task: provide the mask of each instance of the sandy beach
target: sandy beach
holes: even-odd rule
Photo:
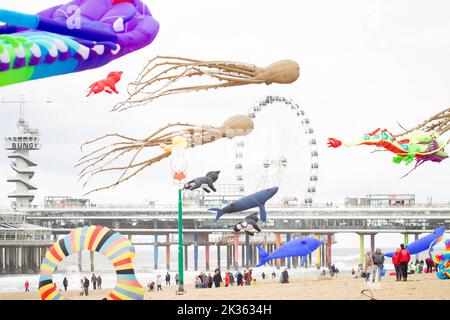
[[[187,294],[181,295],[176,295],[177,286],[163,286],[163,292],[146,292],[144,300],[173,300],[177,299],[190,300],[289,300],[371,300],[368,296],[361,294],[362,290],[370,289],[363,279],[355,279],[350,276],[339,276],[333,279],[297,278],[292,278],[290,284],[281,284],[273,280],[260,281],[256,286],[230,287],[225,287],[206,289],[195,289],[193,285],[186,285]],[[438,280],[435,274],[410,275],[408,282],[396,282],[394,277],[384,277],[379,287],[371,289],[374,298],[378,300],[450,300],[450,281]],[[76,300],[99,300],[107,295],[110,289],[90,291],[89,296],[80,297],[78,291],[69,291],[63,294],[67,299]],[[10,293],[0,293],[0,300],[40,300],[37,292],[22,293],[17,291]],[[369,291],[365,292],[370,295]]]

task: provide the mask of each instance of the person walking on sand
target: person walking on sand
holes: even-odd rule
[[[88,278],[85,277],[84,280],[84,293],[87,297],[89,295],[88,291],[89,291],[90,280],[89,282]]]
[[[29,288],[30,284],[29,286],[29,282],[30,281],[26,280],[24,285],[25,287],[25,292],[29,292],[30,291]]]
[[[177,286],[179,281],[178,277],[178,273],[176,273],[175,278],[176,284]]]
[[[276,274],[274,270],[272,273],[272,279],[275,279],[276,278]]]
[[[427,266],[427,272],[425,273],[432,273],[433,271],[434,262],[433,261],[430,257],[427,257],[425,260],[425,262]]]
[[[101,290],[102,280],[101,276],[99,276],[101,275],[97,276],[97,289],[100,290]]]
[[[85,291],[84,286],[84,281],[82,277],[80,281],[80,285],[79,287],[80,289],[79,296],[83,296],[84,294],[84,289]]]
[[[64,290],[67,291],[68,283],[68,281],[66,277],[64,277],[63,282]]]
[[[238,286],[242,286],[243,284],[243,276],[241,272],[239,272],[237,278],[237,284]]]
[[[371,252],[369,251],[365,253],[364,262],[364,276],[366,280],[371,282],[373,280],[370,278],[373,264]]]
[[[216,271],[213,277],[213,281],[216,288],[220,287],[220,286],[223,281],[221,275],[220,270],[216,269]]]
[[[393,265],[394,265],[396,277],[396,281],[400,281],[402,277],[400,268],[399,255],[400,248],[397,248],[396,253],[393,255],[392,260]]]
[[[230,274],[231,273],[227,272],[225,274],[225,287],[228,287],[230,284]]]
[[[402,281],[407,281],[408,268],[408,264],[411,258],[410,256],[410,252],[405,248],[404,244],[402,244],[401,243],[399,252],[398,254],[399,258],[400,268],[402,276]]]
[[[170,276],[169,272],[167,272],[165,278],[166,286],[169,285],[170,285],[171,276]]]
[[[253,279],[252,275],[252,271],[254,270],[250,269],[249,270],[246,275],[245,279],[246,281],[246,285],[251,285],[252,279]]]
[[[264,281],[265,279],[265,274],[266,273],[262,272],[261,276]]]
[[[96,290],[96,285],[97,281],[96,283],[96,278],[95,274],[92,274],[91,280],[92,282],[93,290]]]
[[[162,293],[162,279],[160,274],[157,275],[156,283],[157,287],[157,291],[161,291]]]
[[[282,273],[282,282],[280,283],[286,284],[284,283],[289,283],[289,277],[287,268],[286,267]]]
[[[208,273],[207,280],[207,288],[212,288],[213,282],[213,276],[212,278],[211,273]]]
[[[150,281],[152,282],[149,282],[147,286],[148,286],[149,290],[148,292],[150,292],[154,291],[155,282],[154,281]]]
[[[375,252],[372,254],[372,258],[373,264],[371,275],[372,279],[372,282],[380,282],[381,280],[381,271],[382,271],[385,259],[384,255],[381,250],[380,248],[377,248]]]
[[[234,286],[235,280],[234,276],[232,272],[229,273],[230,282],[231,286]]]

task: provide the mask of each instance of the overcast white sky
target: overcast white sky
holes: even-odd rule
[[[421,1],[279,1],[276,5],[271,1],[155,1],[146,2],[161,25],[160,33],[153,44],[142,50],[96,70],[0,88],[0,97],[13,100],[23,93],[29,101],[53,100],[76,102],[47,105],[30,102],[26,107],[26,118],[32,127],[40,128],[42,135],[42,149],[31,156],[40,164],[33,182],[39,186],[35,203],[41,203],[45,195],[83,195],[83,190],[73,166],[81,155],[79,147],[82,142],[109,132],[120,132],[136,137],[144,136],[169,122],[186,121],[202,124],[220,125],[229,115],[246,112],[256,100],[267,94],[286,95],[296,100],[309,115],[315,129],[319,146],[320,166],[316,202],[343,202],[344,197],[377,193],[415,193],[420,202],[431,196],[436,203],[450,201],[447,184],[450,165],[445,161],[440,164],[426,164],[404,180],[399,179],[409,168],[392,164],[390,154],[370,154],[370,148],[326,149],[326,138],[331,136],[350,140],[381,126],[398,132],[397,120],[405,126],[412,126],[449,105],[450,63],[448,59],[450,51],[450,23],[445,14],[448,3],[444,1],[431,1],[425,6]],[[121,113],[108,112],[113,105],[126,97],[124,85],[136,77],[146,60],[157,54],[164,54],[207,59],[242,61],[264,66],[280,59],[289,58],[298,61],[301,67],[301,79],[292,85],[259,85],[180,95],[161,99],[148,106]],[[169,200],[173,187],[169,179],[170,169],[166,162],[145,171],[142,175],[115,189],[95,194],[91,197],[94,202],[140,202],[146,199]],[[220,142],[220,148],[209,146],[198,151],[202,156],[189,163],[189,176],[201,176],[206,168],[223,167],[225,161],[234,166],[234,143],[230,141]],[[87,100],[83,96],[88,85],[113,70],[125,70],[125,77],[120,84],[121,96],[98,95]],[[32,13],[62,2],[45,0],[26,3],[0,0],[0,7]],[[13,132],[18,115],[18,105],[1,105],[0,114],[2,135]],[[6,152],[2,152],[0,180],[5,181],[10,172]],[[0,203],[8,204],[6,195],[14,187],[3,182],[0,186]],[[221,182],[231,182],[235,172],[223,172]],[[299,177],[299,185],[305,185],[304,177]],[[94,180],[92,186],[101,184],[102,180]]]
[[[413,126],[450,104],[450,22],[448,15],[449,1],[372,1],[352,0],[339,1],[245,0],[210,1],[204,0],[187,1],[147,0],[148,6],[161,25],[160,33],[150,46],[99,69],[0,88],[0,98],[15,99],[23,93],[29,101],[51,100],[76,102],[56,104],[28,103],[25,109],[26,121],[42,132],[42,149],[31,155],[39,165],[33,182],[39,186],[34,204],[41,204],[45,195],[67,195],[79,197],[84,191],[73,166],[81,156],[80,147],[82,142],[107,133],[120,132],[135,137],[145,136],[167,123],[181,121],[202,124],[220,125],[228,116],[246,112],[256,100],[267,94],[286,95],[296,100],[309,115],[315,129],[319,145],[320,169],[315,201],[341,203],[346,196],[361,196],[371,193],[415,193],[420,203],[432,196],[434,202],[450,202],[448,183],[450,164],[448,160],[440,164],[425,164],[404,180],[399,179],[409,168],[393,164],[388,153],[370,154],[369,148],[327,149],[325,140],[331,136],[344,139],[352,139],[379,127],[398,131],[396,120],[406,127]],[[234,60],[265,66],[275,61],[287,58],[296,60],[301,66],[300,80],[291,85],[258,85],[173,96],[161,99],[148,106],[120,113],[109,112],[115,103],[124,99],[126,83],[134,79],[147,60],[157,54],[182,56],[210,60]],[[100,203],[140,203],[147,199],[169,201],[175,194],[170,178],[170,169],[167,161],[147,170],[138,177],[114,189],[91,195],[92,202]],[[234,143],[225,140],[216,146],[201,147],[196,155],[191,153],[188,173],[192,177],[202,175],[204,171],[234,164]],[[84,95],[89,83],[101,79],[112,70],[122,70],[126,72],[119,86],[120,96],[99,95],[85,100]],[[31,1],[14,1],[0,0],[0,7],[23,12],[33,13],[62,2],[49,0]],[[7,195],[14,187],[5,180],[12,174],[6,152],[0,152],[0,205],[9,206]],[[17,105],[0,105],[0,134],[14,133],[19,110]],[[235,172],[223,172],[221,182],[231,182]],[[302,176],[298,184],[306,185]]]

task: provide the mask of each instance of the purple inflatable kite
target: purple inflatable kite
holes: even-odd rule
[[[26,14],[0,9],[0,21],[7,24],[0,27],[0,86],[86,70],[100,67],[120,57],[149,45],[155,38],[159,30],[159,24],[152,16],[146,5],[140,0],[75,0],[63,5],[55,6],[35,15]]]

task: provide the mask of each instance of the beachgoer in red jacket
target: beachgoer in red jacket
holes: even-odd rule
[[[396,277],[396,281],[400,281],[402,277],[401,274],[399,258],[399,251],[402,249],[398,248],[392,258],[392,263],[394,264]]]
[[[228,272],[226,272],[225,277],[225,287],[228,287],[230,284],[230,273]]]
[[[400,247],[401,248],[398,252],[398,262],[400,263],[400,267],[402,279],[403,281],[407,281],[408,264],[410,260],[410,255],[409,251],[405,248],[404,244],[401,244]]]
[[[29,282],[27,279],[25,282],[25,292],[29,292],[30,291],[29,288],[30,284],[29,286]]]

